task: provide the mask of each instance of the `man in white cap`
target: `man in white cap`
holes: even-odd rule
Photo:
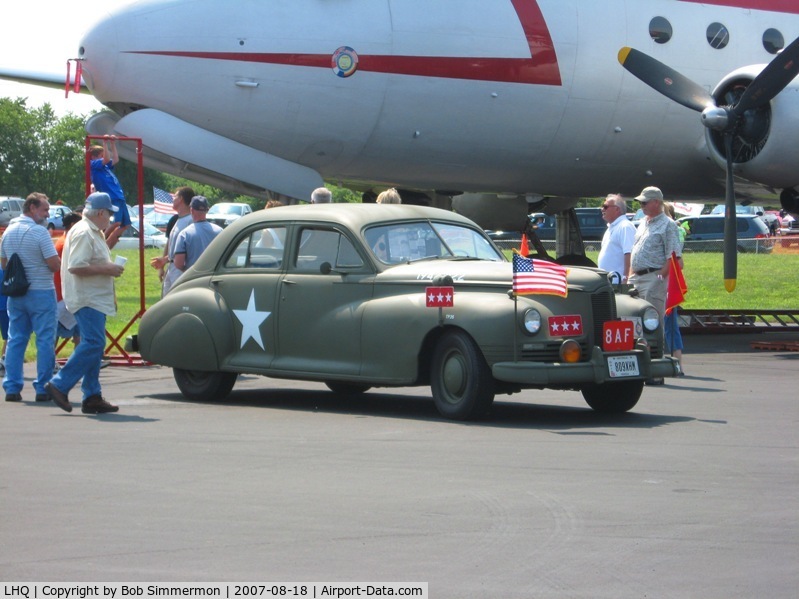
[[[112,261],[103,231],[108,227],[113,215],[118,209],[112,202],[110,196],[103,192],[95,192],[87,197],[82,220],[73,226],[68,233],[64,246],[61,264],[61,274],[64,300],[67,308],[76,318],[81,334],[81,341],[65,364],[46,386],[47,394],[53,402],[66,412],[73,411],[68,396],[69,391],[82,379],[82,413],[95,414],[119,411],[118,407],[109,403],[103,398],[99,378],[99,373],[105,345],[105,333],[106,317],[116,313],[114,278],[121,276],[125,268]]]
[[[645,216],[638,228],[631,254],[629,280],[639,292],[640,296],[651,303],[658,310],[662,323],[665,313],[665,308],[669,270],[669,259],[674,252],[681,260],[681,248],[676,223],[664,213],[663,194],[658,187],[647,187],[634,199],[639,202]]]

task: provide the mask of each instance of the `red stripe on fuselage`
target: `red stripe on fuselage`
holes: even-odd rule
[[[778,12],[794,14],[799,14],[799,5],[796,0],[680,0],[682,2],[739,8],[755,10]]]
[[[536,0],[511,0],[521,23],[531,54],[530,58],[445,57],[423,56],[359,55],[358,71],[429,77],[560,86],[561,82],[557,58],[551,36]],[[331,68],[331,54],[322,55],[314,54],[212,52],[140,51],[131,53],[140,54],[248,62],[322,68]]]

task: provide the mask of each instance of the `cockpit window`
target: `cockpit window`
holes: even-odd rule
[[[706,33],[708,43],[715,49],[724,49],[728,44],[730,35],[726,26],[715,21],[708,26]]]
[[[769,28],[763,33],[763,45],[767,52],[771,54],[776,54],[784,48],[784,37],[777,29]]]
[[[657,16],[650,21],[649,28],[649,35],[657,44],[664,44],[671,40],[673,33],[672,27],[669,21],[663,17]]]

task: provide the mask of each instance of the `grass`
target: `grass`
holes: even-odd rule
[[[718,252],[687,252],[684,257],[685,268],[684,273],[689,290],[683,307],[687,309],[774,310],[799,310],[799,300],[797,294],[797,273],[799,269],[799,251],[776,248],[773,254],[742,254],[738,256],[738,281],[736,291],[728,294],[724,288],[722,254]],[[112,255],[120,254],[128,259],[124,275],[116,280],[118,311],[116,316],[108,319],[107,329],[115,338],[134,319],[132,326],[127,330],[120,343],[124,346],[124,338],[138,331],[138,320],[134,320],[140,309],[139,275],[140,269],[139,256],[136,250],[112,251]],[[156,270],[149,266],[150,258],[161,254],[161,249],[145,250],[144,265],[145,308],[160,300],[160,284]],[[58,354],[61,359],[70,355],[73,347],[70,341]],[[26,360],[35,360],[35,346],[32,340],[26,353]],[[588,256],[596,262],[598,252],[589,252]]]

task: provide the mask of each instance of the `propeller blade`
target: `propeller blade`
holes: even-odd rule
[[[623,47],[618,54],[618,60],[623,67],[643,82],[662,94],[686,107],[701,113],[705,108],[715,105],[713,98],[705,88],[694,82],[673,69],[651,57],[639,51],[629,47]]]
[[[768,103],[794,79],[799,73],[799,37],[773,59],[750,84],[732,110],[735,116],[740,116],[746,111]]]
[[[733,134],[729,132],[724,135],[727,156],[726,177],[725,216],[724,224],[723,267],[725,289],[730,293],[734,291],[737,281],[737,222],[735,204],[735,197],[733,177],[732,146]]]

